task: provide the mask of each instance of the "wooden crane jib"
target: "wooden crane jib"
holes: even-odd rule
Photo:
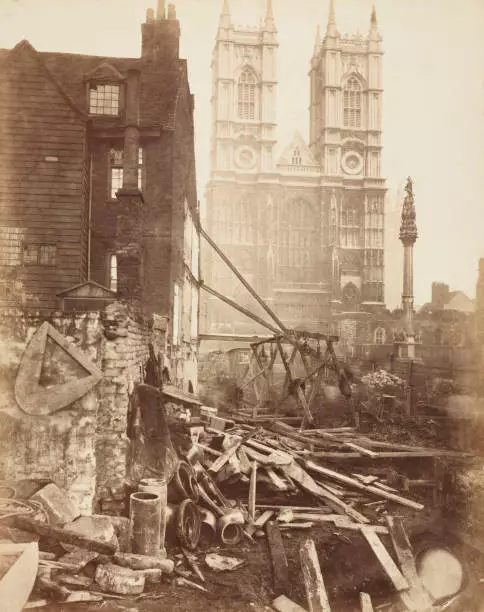
[[[268,322],[257,315],[201,281],[200,285],[203,289],[273,333],[274,337],[251,344],[254,361],[257,365],[259,371],[250,379],[256,389],[257,379],[263,376],[269,382],[268,373],[272,368],[277,351],[286,371],[286,387],[290,386],[304,414],[302,429],[309,423],[313,422],[310,406],[320,387],[323,370],[328,369],[333,370],[337,376],[340,391],[348,399],[351,395],[351,383],[357,380],[348,366],[339,366],[333,344],[338,341],[338,337],[313,332],[292,330],[287,329],[274,311],[269,307],[218,246],[201,227],[200,234],[210,245],[269,316],[273,322]],[[268,367],[264,367],[259,358],[258,347],[268,344],[276,347],[276,351],[272,352],[272,360]],[[290,363],[298,352],[306,372],[306,378],[302,381],[293,375]],[[326,350],[323,356],[315,349],[308,344],[307,340],[324,341],[326,345]],[[316,369],[310,372],[307,356],[315,358],[320,363]],[[293,345],[293,356],[288,360],[283,348],[283,343]],[[306,395],[305,391],[305,383],[315,377],[318,377]]]

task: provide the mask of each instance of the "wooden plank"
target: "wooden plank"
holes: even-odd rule
[[[273,600],[272,604],[271,604],[274,609],[278,612],[307,612],[306,610],[290,599],[284,595],[280,595],[280,596]]]
[[[361,612],[373,612],[374,610],[371,599],[370,595],[366,593],[360,592],[360,598]]]
[[[251,468],[250,461],[247,455],[243,446],[242,446],[238,449],[237,454],[240,464],[240,469],[243,474],[249,474]]]
[[[266,524],[269,519],[271,519],[274,514],[275,510],[266,510],[258,517],[254,523],[255,527],[262,527]]]
[[[373,458],[377,457],[378,453],[365,448],[354,443],[345,441],[346,442],[342,442],[342,446],[358,452],[363,455]]]
[[[255,518],[256,491],[257,469],[258,465],[256,460],[252,464],[249,489],[248,508],[249,513],[253,521]]]
[[[329,601],[322,575],[316,548],[313,540],[308,539],[301,543],[300,550],[300,560],[307,597],[309,609],[310,612],[331,612]]]
[[[51,526],[26,516],[19,515],[13,518],[14,523],[17,528],[49,539],[55,542],[61,542],[74,545],[75,546],[103,554],[113,554],[116,550],[116,545],[106,542],[102,542],[82,535],[73,531],[57,527]]]
[[[356,427],[338,427],[336,428],[330,428],[310,429],[305,431],[305,435],[318,435],[322,433],[339,434],[343,434],[356,432]]]
[[[230,458],[238,449],[242,444],[253,436],[260,431],[254,429],[234,443],[233,446],[226,450],[221,456],[217,458],[209,468],[209,472],[214,474],[220,471]]]
[[[300,520],[318,522],[331,522],[339,527],[348,529],[358,531],[363,527],[373,530],[375,533],[388,534],[389,530],[385,526],[379,525],[364,525],[355,522],[351,522],[346,515],[330,514],[332,515],[319,514],[308,512],[294,512],[293,518],[294,522]]]
[[[276,595],[283,594],[289,585],[289,577],[288,564],[286,556],[281,533],[277,524],[270,520],[266,525],[266,531],[271,557],[273,571],[274,585],[274,591]]]
[[[409,610],[419,611],[431,609],[432,605],[432,600],[423,585],[418,574],[414,556],[410,543],[401,518],[387,515],[386,519],[395,552],[403,574],[410,586],[410,590],[405,593],[401,593],[402,600]]]
[[[402,591],[409,588],[409,584],[395,563],[376,533],[372,530],[368,530],[362,527],[361,532],[371,547],[383,568],[395,587],[397,591]]]
[[[317,473],[362,491],[387,499],[416,510],[421,510],[425,507],[421,504],[400,496],[378,488],[371,485],[366,485],[352,478],[319,465],[311,461],[305,461],[305,466],[309,469]]]
[[[358,522],[366,524],[370,521],[363,515],[334,495],[317,484],[312,477],[299,466],[296,462],[292,462],[290,465],[281,467],[282,472],[301,486],[302,489],[325,501],[327,505],[337,511],[342,511],[349,516]]]
[[[274,486],[280,491],[289,491],[292,487],[287,481],[282,478],[276,473],[274,469],[270,468],[266,468],[266,473],[269,478]]]
[[[352,474],[353,478],[354,477],[364,484],[368,485],[373,484],[375,484],[377,480],[378,481],[379,477],[374,475],[370,476],[366,476],[355,473]]]

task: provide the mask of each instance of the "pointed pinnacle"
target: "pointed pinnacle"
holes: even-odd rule
[[[274,17],[272,4],[272,0],[267,0],[266,7],[266,20],[271,19],[269,20],[274,20]]]
[[[315,56],[318,52],[321,45],[321,39],[320,28],[319,23],[316,28],[316,33],[315,38],[314,49],[313,53]]]
[[[336,27],[335,13],[334,4],[334,0],[330,0],[328,20],[326,31],[326,36],[333,37],[339,37],[338,31]]]
[[[221,14],[224,15],[229,15],[230,17],[230,13],[229,0],[224,0],[224,2],[222,12]]]
[[[377,24],[377,19],[375,5],[373,5],[372,8],[371,18],[371,22],[372,26],[376,26]]]

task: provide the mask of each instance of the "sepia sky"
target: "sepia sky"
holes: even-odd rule
[[[397,189],[401,190],[408,174],[414,179],[419,237],[415,250],[415,303],[420,306],[429,299],[432,280],[446,282],[474,297],[479,257],[484,255],[484,0],[374,0],[384,49],[383,174],[388,180],[390,205],[395,201]],[[26,38],[40,51],[57,51],[130,57],[140,54],[140,26],[151,0],[0,0],[0,47],[9,48]],[[279,140],[283,146],[297,128],[307,140],[309,82],[307,74],[317,23],[325,30],[329,0],[272,0],[279,36],[279,96],[278,106]],[[181,55],[188,58],[191,88],[196,98],[196,144],[199,199],[203,200],[204,189],[208,176],[211,80],[210,61],[222,0],[178,0],[176,4],[182,30]],[[341,33],[368,32],[372,0],[335,0],[337,26]],[[255,26],[264,10],[265,0],[230,0],[234,24]],[[387,260],[386,283],[400,286],[401,270],[392,271],[392,261]],[[396,306],[391,298],[388,306]]]

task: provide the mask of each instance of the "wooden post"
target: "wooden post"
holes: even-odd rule
[[[306,591],[309,608],[309,612],[331,612],[330,606],[322,575],[317,553],[313,539],[308,539],[300,545],[300,555],[301,565]]]
[[[287,330],[280,319],[277,316],[267,305],[232,263],[216,244],[200,226],[200,235],[208,242],[221,258],[237,277],[244,286],[279,327],[285,333]]]
[[[307,403],[304,394],[299,386],[298,386],[296,391],[299,402],[306,419],[308,423],[313,423],[313,418],[311,414]],[[276,340],[284,367],[288,378],[291,383],[294,381],[290,367],[286,358],[281,342],[278,337]]]
[[[271,557],[274,577],[274,591],[276,595],[284,594],[289,584],[289,579],[288,564],[283,543],[281,532],[276,522],[270,521],[266,524],[266,530]]]
[[[258,465],[257,461],[253,461],[251,469],[250,484],[249,490],[248,509],[249,513],[251,516],[252,520],[255,520],[256,495],[257,470]]]
[[[410,542],[404,528],[401,518],[387,515],[386,519],[396,556],[400,566],[403,575],[411,587],[406,591],[400,593],[401,600],[409,610],[428,610],[432,608],[432,602],[418,575],[415,561]]]
[[[285,397],[287,392],[288,386],[292,379],[291,375],[287,371],[286,367],[286,373],[284,382],[281,393],[280,400],[281,402]],[[285,368],[285,361],[290,367],[293,363],[297,354],[297,347],[294,346],[291,353],[289,360],[285,360],[281,351],[281,360]],[[279,347],[279,344],[276,338],[276,346]]]
[[[373,612],[374,610],[371,599],[370,595],[366,593],[360,592],[360,598],[361,612]]]
[[[255,360],[253,354],[251,354],[249,360],[249,371],[252,376],[253,386],[254,391],[256,398],[256,404],[253,408],[252,413],[252,417],[256,419],[258,409],[261,404],[261,400],[260,391],[257,382],[259,372],[258,372]]]
[[[211,288],[204,283],[200,283],[200,287],[212,295],[218,298],[234,308],[240,312],[258,323],[262,326],[270,330],[275,334],[279,334],[280,330],[265,321],[247,309],[241,306],[229,298],[221,294],[215,290]]]

